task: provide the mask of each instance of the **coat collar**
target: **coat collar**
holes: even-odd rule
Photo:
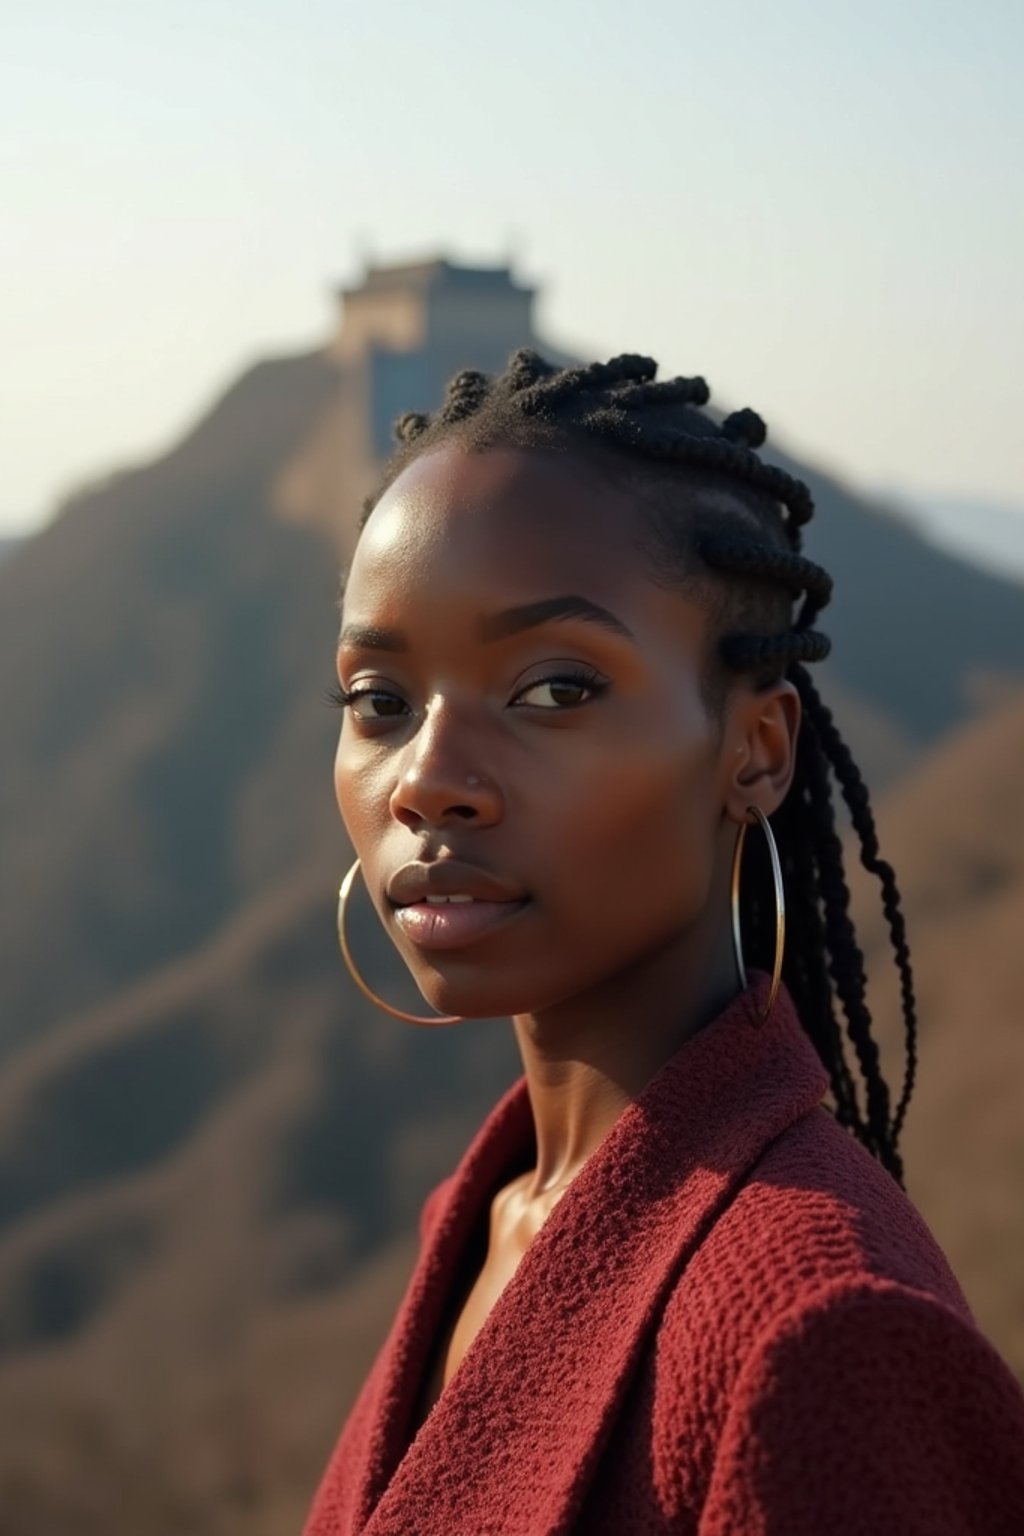
[[[783,982],[767,1022],[756,1024],[771,983],[767,972],[748,968],[748,986],[666,1062],[620,1116],[543,1223],[459,1367],[407,1451],[405,1439],[419,1386],[466,1243],[495,1191],[531,1156],[535,1129],[524,1075],[496,1103],[467,1149],[424,1242],[389,1338],[379,1404],[358,1471],[356,1530],[372,1536],[415,1530],[418,1536],[451,1536],[453,1505],[438,1497],[440,1487],[457,1500],[458,1530],[500,1529],[510,1536],[570,1530],[630,1377],[677,1277],[768,1143],[820,1102],[830,1081]]]

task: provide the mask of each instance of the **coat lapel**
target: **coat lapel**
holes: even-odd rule
[[[466,1243],[495,1190],[517,1169],[525,1168],[535,1141],[525,1077],[520,1077],[495,1106],[465,1154],[421,1251],[386,1347],[381,1387],[354,1501],[362,1536],[452,1536],[456,1532],[502,1531],[503,1536],[551,1536],[571,1530],[630,1379],[681,1271],[768,1144],[821,1101],[830,1081],[783,985],[767,1023],[755,1025],[771,982],[766,972],[749,969],[747,989],[666,1062],[619,1118],[550,1213],[448,1385],[404,1455],[405,1436],[419,1386]]]

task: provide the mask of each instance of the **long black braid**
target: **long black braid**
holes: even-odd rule
[[[802,1022],[831,1078],[835,1117],[903,1184],[898,1142],[916,1071],[916,1008],[905,926],[893,870],[879,855],[873,816],[862,777],[805,665],[828,656],[831,641],[812,626],[833,591],[831,576],[801,553],[801,529],[815,513],[808,486],[756,454],[767,433],[762,419],[750,408],[734,412],[719,423],[702,410],[711,397],[703,377],[656,380],[657,363],[633,353],[560,370],[531,348],[521,348],[498,377],[468,368],[453,376],[437,413],[405,412],[393,425],[398,444],[376,488],[362,503],[360,532],[381,496],[413,458],[455,435],[473,449],[495,444],[550,448],[587,455],[613,478],[624,478],[636,494],[639,510],[636,544],[647,556],[652,581],[696,594],[711,612],[710,647],[702,674],[705,699],[719,721],[735,674],[750,674],[757,688],[788,677],[803,701],[794,777],[773,822],[791,919],[782,972]],[[865,998],[864,958],[855,935],[829,779],[830,768],[850,811],[864,866],[879,878],[899,976],[906,1031],[906,1074],[902,1097],[894,1117]],[[776,933],[768,847],[758,838],[752,844],[740,898],[744,948],[752,963],[770,971]],[[867,1099],[862,1111],[847,1060],[837,1005],[860,1067]],[[790,606],[803,593],[803,604],[794,619]]]

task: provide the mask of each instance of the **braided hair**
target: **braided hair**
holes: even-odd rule
[[[832,642],[813,626],[833,591],[830,574],[801,553],[801,531],[815,510],[808,486],[756,454],[766,437],[766,425],[752,409],[737,410],[718,423],[702,409],[711,393],[702,377],[656,380],[657,362],[629,353],[604,361],[559,369],[531,348],[520,348],[497,377],[467,367],[452,377],[436,413],[404,412],[393,425],[397,445],[375,489],[362,502],[359,532],[389,486],[416,456],[453,437],[477,450],[494,445],[555,450],[585,457],[632,490],[638,507],[635,547],[645,556],[651,581],[697,597],[710,616],[708,651],[702,662],[702,692],[713,718],[721,722],[731,680],[746,673],[758,689],[784,678],[795,684],[803,704],[793,780],[772,821],[795,935],[786,947],[782,974],[805,1029],[830,1076],[835,1117],[903,1184],[898,1140],[913,1086],[916,1066],[916,1007],[904,920],[892,866],[881,858],[867,788],[826,704],[820,699],[805,665],[827,657]],[[828,770],[832,770],[861,843],[861,861],[878,879],[899,975],[906,1036],[906,1072],[903,1093],[894,1116],[867,1005],[864,957],[855,935]],[[739,907],[750,963],[773,970],[775,912],[767,845],[759,838],[748,856],[753,867],[742,883]],[[838,1009],[863,1077],[864,1105],[859,1102],[838,1017]],[[802,606],[794,618],[791,605],[803,594]]]

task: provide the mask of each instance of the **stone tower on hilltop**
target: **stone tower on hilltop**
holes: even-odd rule
[[[532,324],[535,289],[517,282],[508,267],[471,267],[440,258],[407,264],[368,267],[360,284],[340,289],[341,311],[337,332],[328,344],[324,356],[335,378],[328,405],[282,477],[278,501],[285,515],[328,525],[343,550],[349,543],[358,507],[394,445],[392,423],[404,410],[436,410],[451,376],[466,366],[499,373],[516,347],[533,346],[560,367],[578,360],[538,338]]]

